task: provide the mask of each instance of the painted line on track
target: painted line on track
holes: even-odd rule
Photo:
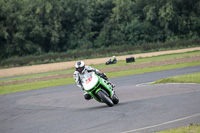
[[[137,87],[142,86],[150,85],[155,82],[144,82],[146,83],[141,83],[136,85]]]
[[[200,116],[200,113],[197,114],[185,117],[178,119],[177,119],[170,121],[159,124],[146,127],[137,129],[135,129],[123,132],[121,133],[129,133],[143,130],[151,128],[158,127],[164,125],[169,124],[180,121],[194,117],[199,116]]]

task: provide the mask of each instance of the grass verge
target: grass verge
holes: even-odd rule
[[[26,83],[20,84],[6,85],[0,86],[0,95],[11,93],[17,92],[30,90],[43,88],[50,87],[58,86],[62,85],[71,84],[75,83],[74,79],[71,77],[72,78],[67,78],[57,79],[42,81],[38,82]]]
[[[178,76],[172,77],[159,80],[153,83],[153,84],[166,83],[199,83],[200,85],[200,72],[198,72],[196,73],[189,74]]]
[[[159,71],[173,69],[187,67],[200,65],[200,61],[195,62],[183,63],[170,65],[158,66],[153,67],[138,69],[132,69],[124,71],[115,72],[107,73],[107,75],[109,78],[116,77],[131,75],[135,74],[146,73],[150,72]]]
[[[136,64],[148,62],[153,62],[157,61],[173,59],[180,58],[184,58],[194,56],[200,55],[200,51],[190,51],[192,52],[188,52],[173,54],[169,54],[157,56],[141,58],[137,58],[136,60],[137,61],[133,63]],[[13,81],[17,81],[26,79],[30,79],[42,77],[48,76],[61,74],[72,73],[74,72],[74,68],[69,69],[61,70],[46,72],[33,74],[25,75],[18,76],[5,78],[6,79],[1,79],[0,82]],[[109,65],[102,64],[92,65],[91,66],[97,69],[102,69],[106,68],[115,67],[125,66],[132,65],[132,63],[125,63],[125,60],[121,60],[123,61],[118,61],[118,63],[117,64]]]
[[[200,133],[200,125],[199,124],[197,125],[190,124],[189,126],[177,128],[178,129],[172,129],[158,132],[156,133]]]
[[[50,80],[37,82],[28,83],[20,84],[4,85],[0,86],[0,95],[17,92],[21,91],[25,91],[30,90],[43,88],[56,86],[63,85],[71,84],[75,83],[75,82],[72,76],[71,78],[67,78],[57,79]],[[160,66],[146,68],[130,70],[115,72],[106,73],[109,78],[115,77],[124,76],[135,74],[145,73],[149,72],[165,70],[180,68],[193,66],[200,65],[200,61],[196,61],[198,62],[193,62],[170,65]]]

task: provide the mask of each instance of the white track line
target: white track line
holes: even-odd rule
[[[198,116],[200,116],[200,113],[197,114],[185,117],[171,121],[170,121],[163,123],[159,124],[146,127],[132,130],[126,131],[121,133],[127,133],[139,131],[146,129],[147,129],[160,126],[172,123],[183,120]]]
[[[135,85],[138,87],[139,86],[143,86],[150,85],[155,82],[144,82],[146,83],[142,83]]]

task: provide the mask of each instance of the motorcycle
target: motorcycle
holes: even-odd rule
[[[109,83],[104,79],[100,77],[93,72],[94,73],[89,73],[85,75],[84,74],[84,78],[82,80],[83,89],[89,94],[97,101],[101,103],[105,103],[109,106],[111,107],[115,104],[118,104],[119,100],[116,94],[115,93],[115,92]]]
[[[111,59],[107,59],[109,60],[104,64],[107,65],[112,64],[116,64],[117,62],[117,60],[111,61]]]

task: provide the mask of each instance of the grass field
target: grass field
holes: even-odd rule
[[[188,74],[184,75],[178,76],[162,79],[157,81],[153,84],[164,83],[199,83],[200,85],[200,72],[196,73]]]
[[[75,83],[75,82],[72,76],[68,78],[62,78],[49,80],[36,82],[26,83],[15,84],[7,85],[1,85],[0,88],[0,95],[17,92],[21,91],[25,91],[35,89],[50,87],[62,85],[71,84]],[[135,74],[145,73],[149,72],[165,70],[179,68],[193,66],[200,65],[200,61],[195,61],[197,62],[182,63],[170,65],[159,66],[149,67],[137,69],[123,70],[125,71],[110,72],[106,73],[109,78],[123,76]],[[200,55],[200,51],[193,51],[195,52],[190,52],[178,54],[165,55],[152,57],[144,58],[138,58],[134,64],[138,64],[146,62],[153,62],[161,60],[172,59],[183,57],[188,57],[198,55]],[[25,79],[29,79],[39,77],[45,77],[45,76],[61,74],[66,73],[70,73],[74,72],[74,68],[73,68],[65,70],[42,73],[41,73],[29,75],[24,75],[16,77],[10,77],[7,79],[0,80],[0,82],[13,81],[17,81]],[[133,63],[129,64],[125,63],[125,61],[119,61],[117,64],[113,65],[103,65],[105,64],[92,65],[92,67],[99,69],[111,67],[116,67],[128,65],[130,65]]]
[[[43,81],[28,83],[16,84],[8,85],[4,85],[0,86],[0,95],[17,92],[22,91],[30,90],[35,89],[50,87],[62,85],[72,84],[75,83],[73,77],[69,77],[71,78],[52,79],[52,80]],[[139,69],[130,70],[117,72],[113,72],[107,73],[107,76],[110,78],[114,77],[125,76],[135,74],[145,73],[149,72],[165,70],[178,68],[187,67],[191,66],[200,65],[200,62],[193,62],[191,63],[184,63],[172,65],[160,66],[147,68]]]
[[[138,64],[148,62],[152,62],[164,60],[173,59],[184,57],[189,57],[193,56],[200,55],[200,51],[191,51],[193,52],[189,52],[174,54],[170,54],[157,56],[142,58],[137,58],[135,63],[133,64]],[[11,81],[15,81],[19,80],[30,79],[39,77],[43,77],[48,76],[61,74],[72,73],[74,72],[75,68],[70,68],[72,69],[67,69],[63,70],[53,71],[41,73],[27,75],[23,75],[15,77],[9,77],[2,80],[0,80],[0,82]],[[118,61],[117,64],[111,65],[100,64],[96,65],[90,65],[93,67],[97,69],[102,69],[106,68],[115,67],[125,66],[132,65],[132,63],[125,63],[125,60],[121,61]],[[112,77],[114,77],[113,75]]]

